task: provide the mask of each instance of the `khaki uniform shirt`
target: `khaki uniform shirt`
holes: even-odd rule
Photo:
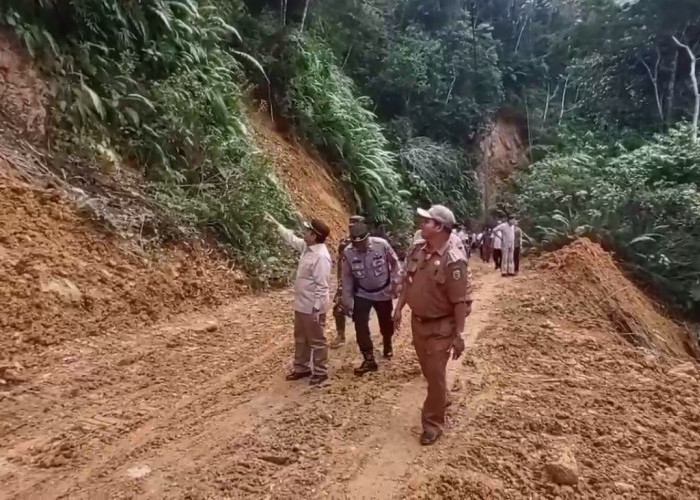
[[[323,314],[327,313],[330,303],[330,280],[332,264],[331,257],[325,244],[316,244],[308,247],[302,238],[297,237],[291,230],[280,227],[280,233],[283,239],[293,248],[302,254],[298,265],[294,287],[293,310],[301,313],[310,314],[315,310]]]
[[[468,261],[468,255],[464,244],[461,239],[456,233],[452,232],[450,235],[450,241],[455,247],[463,252],[465,261]],[[425,242],[423,238],[420,229],[414,234],[414,238],[407,255],[411,253],[415,248],[417,246],[419,246]],[[406,261],[408,262],[408,258]]]
[[[521,248],[522,246],[523,235],[521,227],[515,226],[514,230],[515,242],[515,248]]]
[[[448,317],[453,314],[455,305],[464,302],[471,302],[471,286],[466,256],[463,250],[457,246],[454,240],[450,238],[443,248],[429,254],[426,244],[416,245],[407,258],[406,278],[404,282],[406,301],[414,315],[422,319],[435,319]]]
[[[353,295],[374,301],[386,301],[392,299],[401,275],[401,265],[392,247],[386,240],[376,237],[369,237],[367,252],[360,251],[349,245],[344,249],[342,262],[343,304],[351,304]]]

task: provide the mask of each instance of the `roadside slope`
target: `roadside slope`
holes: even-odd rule
[[[353,209],[337,180],[332,178],[327,165],[315,158],[299,144],[292,144],[275,130],[275,126],[268,116],[252,111],[249,116],[255,140],[262,152],[271,158],[276,169],[277,174],[283,183],[295,206],[305,218],[319,218],[329,225],[331,232],[330,241],[334,249],[347,232],[348,219]]]
[[[449,442],[427,452],[409,474],[422,480],[409,482],[398,497],[429,498],[516,498],[544,496],[550,498],[697,498],[700,494],[700,474],[696,466],[700,457],[700,372],[679,341],[685,329],[672,321],[620,273],[600,247],[582,239],[571,246],[532,262],[529,269],[504,289],[491,317],[498,318],[485,330],[462,364],[472,375],[466,384],[462,412],[454,420]],[[557,484],[551,473],[559,474],[566,484]]]

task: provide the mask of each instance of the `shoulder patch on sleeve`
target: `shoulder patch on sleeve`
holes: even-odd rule
[[[466,262],[467,260],[466,256],[466,252],[458,247],[454,246],[447,251],[448,263]]]
[[[457,269],[453,269],[452,274],[452,278],[455,280],[460,280],[462,276],[462,270],[459,268],[455,268]]]

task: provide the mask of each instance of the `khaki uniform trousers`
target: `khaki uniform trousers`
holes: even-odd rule
[[[307,314],[295,311],[294,332],[295,347],[294,360],[294,371],[298,373],[306,373],[311,372],[315,375],[327,375],[327,368],[328,349],[325,335],[325,328],[326,314],[320,315],[319,321],[315,322],[312,314]]]
[[[414,315],[412,321],[413,344],[424,376],[427,382],[427,396],[422,407],[422,424],[424,430],[441,434],[444,426],[446,409],[451,403],[447,385],[446,368],[450,356],[452,343],[454,339],[454,321],[452,317],[431,321],[421,321]]]

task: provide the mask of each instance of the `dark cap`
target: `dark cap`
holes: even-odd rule
[[[350,216],[349,221],[350,224],[362,223],[365,222],[365,217],[360,215],[352,215],[354,216]]]
[[[350,237],[353,242],[360,242],[365,240],[369,235],[369,229],[367,225],[363,222],[359,222],[352,225],[350,229]]]
[[[304,227],[310,229],[320,237],[323,242],[328,237],[330,233],[330,229],[326,224],[321,221],[317,219],[312,219],[310,222],[304,223]]]

